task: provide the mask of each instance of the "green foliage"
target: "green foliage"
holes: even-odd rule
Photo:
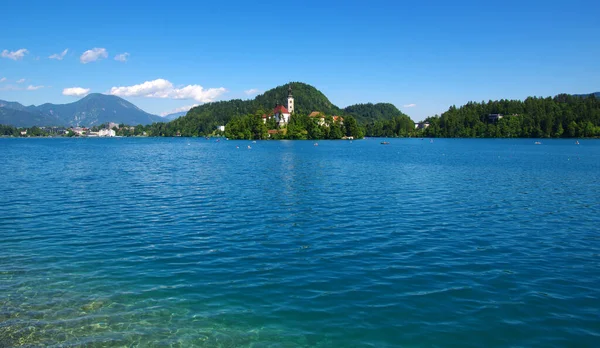
[[[262,119],[261,113],[259,112],[253,115],[239,116],[234,118],[226,125],[225,132],[225,136],[231,139],[243,139],[247,140],[270,139],[316,140],[323,139],[341,139],[345,136],[351,136],[357,139],[362,138],[364,133],[355,119],[351,116],[345,117],[343,123],[339,119],[336,121],[330,116],[325,119],[325,124],[319,126],[319,119],[309,117],[305,114],[295,113],[291,116],[290,121],[284,129],[279,130],[279,133],[268,136],[268,129],[276,129],[267,127],[270,121],[265,124]]]
[[[440,116],[431,117],[426,120],[430,123],[429,127],[415,132],[415,136],[444,137],[501,137],[505,138],[518,137],[524,138],[529,137],[543,138],[556,137],[589,137],[600,136],[600,101],[593,94],[583,98],[566,94],[562,94],[552,98],[542,98],[530,97],[523,101],[513,100],[507,100],[491,101],[478,103],[470,102],[459,108],[452,106]],[[490,114],[503,114],[502,118],[497,120],[489,117]]]
[[[395,117],[400,116],[404,116],[408,117],[399,110],[392,104],[388,103],[379,103],[375,104],[369,103],[364,104],[358,104],[349,106],[344,109],[344,114],[353,116],[358,122],[366,125],[372,122],[383,120],[390,120]]]
[[[382,120],[376,121],[367,125],[366,130],[366,135],[373,137],[407,137],[414,133],[415,128],[414,123],[408,116],[402,114],[392,118],[388,120]]]

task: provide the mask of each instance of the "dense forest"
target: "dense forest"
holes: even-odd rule
[[[321,125],[318,118],[312,118],[300,113],[295,113],[291,116],[289,124],[284,129],[278,129],[274,119],[270,119],[267,123],[263,122],[262,113],[258,112],[250,115],[236,117],[227,124],[225,131],[225,136],[231,139],[294,139],[298,140],[315,139],[341,139],[347,137],[358,139],[364,136],[363,130],[352,116],[347,116],[342,119],[335,120],[330,116],[324,117],[324,121]],[[268,134],[270,129],[273,134]]]
[[[552,98],[542,98],[530,97],[523,101],[513,100],[505,100],[476,103],[470,102],[459,108],[452,106],[440,116],[431,117],[425,120],[430,125],[416,132],[414,136],[441,137],[455,138],[460,137],[525,138],[593,137],[600,136],[600,100],[594,94],[583,96],[577,96],[562,94]]]

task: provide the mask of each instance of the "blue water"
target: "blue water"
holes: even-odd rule
[[[546,140],[535,146],[533,140],[449,140],[391,139],[389,145],[380,145],[381,140],[300,142],[283,141],[259,142],[194,139],[0,139],[0,346],[149,346],[266,347],[521,346],[600,346],[600,141]]]

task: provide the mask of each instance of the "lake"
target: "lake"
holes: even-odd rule
[[[252,347],[537,346],[596,346],[600,345],[600,140],[543,140],[536,146],[533,139],[389,139],[390,145],[381,145],[382,138],[351,141],[266,141],[236,141],[176,138],[138,138],[58,139],[0,139],[0,346],[162,346]]]

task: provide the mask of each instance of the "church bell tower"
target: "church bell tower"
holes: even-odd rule
[[[290,83],[288,90],[288,100],[287,109],[290,114],[293,114],[294,112],[294,99],[292,95],[292,90],[291,85]]]

